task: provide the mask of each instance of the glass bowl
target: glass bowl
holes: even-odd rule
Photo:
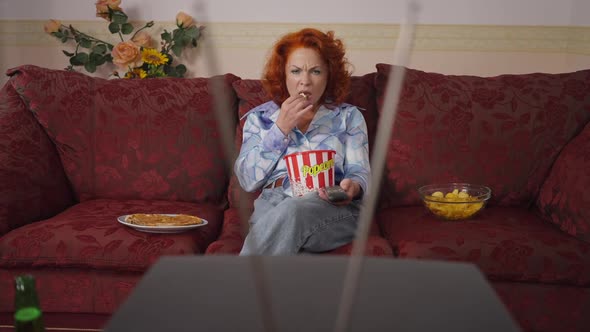
[[[474,216],[482,210],[491,196],[491,189],[487,186],[465,183],[447,183],[445,184],[433,184],[420,187],[418,191],[426,208],[436,216],[446,220],[460,220],[470,218]]]

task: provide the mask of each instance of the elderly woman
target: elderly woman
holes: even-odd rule
[[[364,119],[357,107],[343,103],[350,86],[350,75],[343,45],[339,39],[335,39],[333,32],[324,33],[313,28],[284,35],[275,45],[264,70],[263,85],[273,100],[256,107],[248,112],[243,134],[243,143],[234,168],[242,187],[249,192],[263,188],[261,195],[254,201],[254,211],[250,220],[250,228],[240,255],[289,255],[301,252],[320,252],[334,249],[352,241],[356,230],[362,195],[366,192],[370,173],[367,130]],[[335,182],[346,195],[336,202],[323,188],[298,197],[294,197],[284,156],[293,153],[310,150],[334,150]]]

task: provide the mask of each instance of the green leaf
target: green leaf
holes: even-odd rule
[[[134,29],[132,24],[128,23],[123,23],[121,27],[121,32],[124,34],[130,34],[133,30]]]
[[[87,62],[84,66],[86,71],[88,71],[90,73],[94,73],[96,70],[96,64],[93,62]]]
[[[172,77],[176,77],[176,70],[173,66],[165,65],[163,69],[164,74],[167,76]]]
[[[192,43],[192,47],[197,47],[198,43],[197,45],[197,39],[193,39],[191,45]]]
[[[93,48],[93,52],[99,54],[105,54],[107,50],[107,46],[104,44],[98,44]]]
[[[174,44],[176,45],[173,45],[171,49],[172,49],[173,53],[179,58],[182,52],[183,46],[179,44]]]
[[[112,63],[113,58],[112,58],[111,54],[108,54],[104,56],[103,59],[107,62]]]
[[[71,53],[64,50],[61,51],[67,56],[70,57],[74,56],[74,53]]]
[[[70,58],[70,63],[73,65],[78,66],[87,63],[89,58],[87,53],[79,53],[74,56]]]
[[[84,53],[79,53],[70,58],[70,64],[71,64],[75,66],[80,66],[88,62],[88,54]]]
[[[66,43],[68,41],[68,37],[67,36],[63,36],[61,39],[62,44],[63,43]]]
[[[172,41],[172,37],[170,33],[168,31],[164,30],[164,33],[161,34],[161,39],[166,42],[169,43]]]
[[[176,73],[179,75],[176,77],[183,77],[187,70],[186,66],[182,64],[181,64],[177,66],[176,67]]]
[[[103,65],[106,61],[106,57],[104,56],[98,56],[100,57],[95,60],[96,66],[98,66]]]
[[[111,23],[110,23],[108,27],[109,31],[113,34],[118,33],[120,30],[120,24],[118,24],[113,22]]]
[[[183,46],[184,47],[185,47],[191,44],[193,39],[189,36],[188,35],[184,35],[181,42]]]
[[[81,38],[80,42],[80,46],[84,47],[85,48],[91,48],[92,44],[91,40],[85,38]]]
[[[102,55],[93,52],[89,54],[89,62],[96,63],[102,58]]]
[[[64,34],[60,31],[55,31],[57,32],[53,32],[50,34],[57,38],[61,38],[60,39],[64,37]]]
[[[193,26],[188,29],[185,30],[186,35],[187,35],[194,39],[198,39],[200,36],[200,29],[195,26]]]
[[[123,12],[121,11],[113,11],[112,16],[112,22],[119,24],[122,24],[127,23],[128,16]]]

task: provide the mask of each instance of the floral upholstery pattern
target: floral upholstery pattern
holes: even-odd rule
[[[504,75],[493,77],[456,76],[407,69],[396,118],[386,160],[383,190],[380,205],[384,207],[415,205],[420,203],[416,188],[425,184],[441,182],[465,182],[481,184],[491,187],[493,195],[491,203],[495,205],[527,207],[533,203],[550,168],[562,147],[583,128],[590,118],[590,70],[559,74],[546,74]],[[377,68],[376,86],[379,111],[382,112],[386,85],[391,69],[391,65],[379,64]]]
[[[564,231],[585,241],[590,244],[590,123],[584,129],[581,134],[574,138],[563,150],[554,165],[549,176],[543,185],[537,201],[537,206],[544,218],[556,224]]]
[[[148,267],[163,255],[220,254],[236,255],[241,249],[245,228],[238,215],[237,198],[246,198],[247,214],[257,193],[245,195],[231,174],[227,174],[215,119],[209,87],[212,79],[104,80],[68,72],[24,66],[8,71],[12,77],[0,92],[0,205],[0,323],[13,316],[14,276],[30,272],[36,276],[43,310],[71,321],[77,317],[94,316],[96,328],[124,301]],[[590,70],[561,74],[504,75],[490,78],[433,74],[409,68],[389,149],[380,199],[365,255],[471,262],[479,266],[524,332],[585,331],[590,324],[590,248],[587,229],[588,175],[590,100]],[[471,221],[445,222],[435,218],[420,204],[415,187],[435,181],[467,181],[490,185],[494,196],[485,210]],[[172,234],[141,233],[118,223],[115,217],[133,212],[192,213],[209,220],[209,225],[186,233]],[[367,123],[372,148],[390,66],[378,65],[378,72],[354,78],[348,102],[360,107]],[[242,80],[230,74],[215,77],[234,99],[230,109],[232,121],[268,99],[259,80]],[[325,254],[349,255],[353,244],[349,244]],[[236,126],[236,148],[241,144],[242,126]]]
[[[33,221],[46,218],[60,211],[73,204],[73,197],[62,166],[53,144],[30,112],[12,86],[6,84],[0,92],[0,159],[0,222],[0,235]]]
[[[397,255],[402,258],[414,258],[450,261],[462,261],[476,264],[487,277],[494,281],[532,282],[590,286],[590,244],[579,241],[563,232],[557,231],[555,226],[544,221],[533,213],[521,208],[486,207],[481,213],[472,220],[458,221],[443,221],[433,216],[423,207],[406,207],[378,211],[377,217],[385,237],[392,245]]]
[[[213,205],[168,201],[114,200],[99,199],[82,202],[49,219],[23,226],[6,234],[0,238],[0,268],[29,268],[34,267],[107,269],[111,271],[126,271],[143,272],[162,255],[183,255],[204,253],[208,245],[219,236],[224,211]],[[197,215],[207,220],[208,224],[187,232],[172,234],[158,234],[141,232],[117,222],[117,217],[132,213],[181,213]]]
[[[212,110],[212,98],[209,87],[211,80],[222,80],[227,91],[231,91],[231,83],[238,78],[230,74],[209,79],[204,78],[184,79],[167,78],[150,80],[108,80],[90,77],[79,73],[44,69],[33,66],[24,66],[8,71],[12,78],[9,82],[19,93],[39,122],[56,145],[67,175],[79,201],[97,198],[159,200],[168,200],[220,204],[225,201],[225,190],[228,182],[215,114]],[[234,119],[235,111],[233,107],[227,110]]]

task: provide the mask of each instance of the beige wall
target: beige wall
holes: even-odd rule
[[[417,26],[414,51],[408,66],[422,70],[453,74],[465,74],[489,76],[507,73],[546,72],[563,72],[590,68],[590,27],[494,25],[479,25],[421,24]],[[323,30],[334,30],[347,46],[349,60],[354,66],[357,75],[374,71],[377,62],[391,63],[395,43],[399,30],[399,24],[372,24],[350,23],[321,24],[212,22],[207,25],[206,34],[199,49],[189,52],[182,62],[188,66],[190,76],[209,76],[215,74],[230,72],[245,78],[258,78],[269,49],[278,36],[305,26],[313,26]],[[60,69],[67,65],[67,58],[62,54],[61,49],[73,50],[73,45],[64,45],[43,32],[43,20],[0,20],[0,69],[3,73],[9,68],[24,64],[33,64],[44,67]],[[84,21],[67,21],[80,29],[106,39],[112,38],[104,21],[88,20]],[[204,48],[212,49],[218,64],[217,72],[212,70],[204,58]],[[162,29],[174,27],[172,22],[159,22],[152,30],[154,36],[158,36]],[[0,83],[5,82],[8,78],[1,76]],[[104,66],[102,75],[110,70]]]

